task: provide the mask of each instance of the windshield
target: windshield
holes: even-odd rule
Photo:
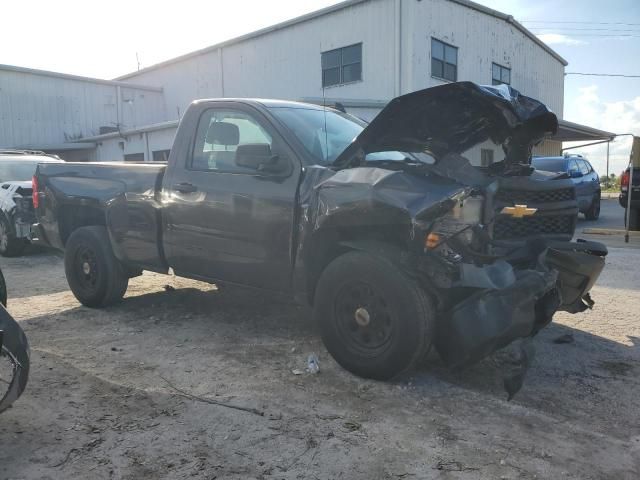
[[[540,170],[552,172],[564,172],[565,168],[566,160],[563,158],[538,158],[534,157],[532,160],[532,166],[537,169]]]
[[[30,161],[23,161],[17,160],[15,161],[0,161],[0,182],[15,181],[30,181],[35,172],[38,162]]]
[[[322,165],[331,165],[336,159],[366,127],[366,123],[350,115],[330,109],[325,110],[299,107],[273,107],[269,109],[287,128],[291,130],[316,163]],[[399,152],[378,152],[367,154],[366,162],[419,160],[429,164],[434,160],[428,155],[410,155]]]
[[[331,164],[362,131],[366,125],[354,117],[329,109],[325,111],[317,109],[290,107],[275,107],[270,110],[287,128],[291,130],[306,150],[316,162],[322,165]]]

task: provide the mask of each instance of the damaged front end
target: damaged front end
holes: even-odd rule
[[[426,282],[437,294],[442,314],[439,318],[435,345],[444,362],[452,369],[464,368],[520,339],[530,339],[541,329],[549,324],[557,310],[578,313],[594,306],[589,293],[603,269],[607,250],[603,244],[582,241],[574,242],[552,240],[538,237],[512,246],[507,252],[504,245],[491,239],[490,228],[480,222],[479,205],[485,203],[482,196],[473,197],[467,194],[456,197],[456,206],[447,214],[429,223],[418,221],[417,226],[424,241],[424,254],[417,265]],[[533,354],[533,346],[528,340],[520,344],[519,367],[516,374],[504,379],[510,399],[519,389]]]
[[[26,337],[20,326],[11,316],[4,307],[6,303],[6,289],[4,279],[0,271],[0,294],[2,302],[0,306],[0,413],[7,409],[18,399],[25,389],[27,383],[29,370],[29,345]]]
[[[572,241],[578,211],[574,187],[569,179],[534,171],[530,164],[533,146],[558,130],[557,117],[540,102],[524,96],[509,87],[482,87],[466,81],[416,92],[394,99],[337,158],[332,167],[338,172],[315,186],[317,212],[312,215],[315,230],[328,226],[337,231],[347,225],[374,229],[381,225],[394,225],[394,232],[409,231],[409,252],[403,266],[408,275],[421,281],[425,290],[437,300],[438,315],[435,345],[446,364],[453,369],[466,367],[518,340],[521,347],[519,370],[504,381],[510,397],[519,389],[534,351],[530,339],[551,321],[556,311],[580,312],[593,306],[589,292],[603,269],[606,246],[594,242]],[[472,166],[462,154],[486,140],[503,147],[505,158],[484,169]],[[408,152],[401,162],[393,161],[388,152]]]

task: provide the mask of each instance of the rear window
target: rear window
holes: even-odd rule
[[[17,181],[29,181],[34,174],[38,164],[38,162],[28,161],[0,161],[0,182]]]
[[[554,172],[565,172],[566,167],[566,160],[563,158],[533,158],[532,163],[533,167],[539,170]]]

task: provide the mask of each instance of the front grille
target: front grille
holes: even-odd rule
[[[519,219],[503,215],[498,215],[494,224],[494,238],[497,240],[508,240],[518,238],[524,238],[539,235],[572,235],[574,230],[575,215],[535,216]]]
[[[506,202],[511,202],[515,204],[527,204],[548,203],[575,200],[575,188],[562,188],[564,189],[548,190],[539,190],[533,191],[509,189],[501,189],[497,192],[496,197],[498,200]]]

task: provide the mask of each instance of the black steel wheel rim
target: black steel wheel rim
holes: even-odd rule
[[[394,316],[389,305],[382,295],[372,286],[364,282],[350,282],[343,286],[337,294],[335,304],[335,317],[339,333],[348,348],[364,355],[378,355],[389,347],[393,337]]]
[[[96,252],[91,248],[87,246],[80,246],[76,252],[74,268],[76,272],[76,276],[82,289],[90,293],[94,293],[98,289],[99,275],[100,273],[98,265]]]

